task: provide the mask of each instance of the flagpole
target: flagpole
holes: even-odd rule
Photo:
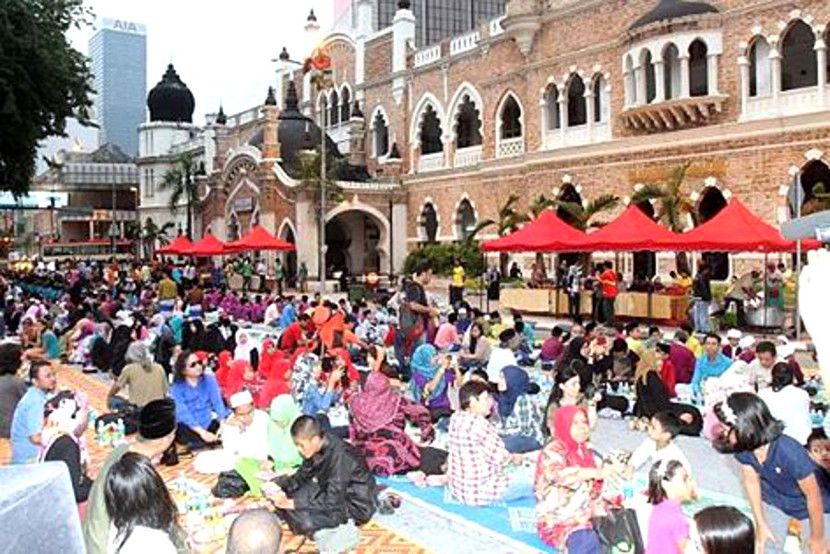
[[[801,336],[800,310],[799,293],[799,285],[802,262],[802,242],[800,236],[796,241],[796,268],[795,291],[795,335],[796,341],[801,341]],[[800,171],[794,177],[795,194],[796,204],[796,217],[801,219],[802,213],[802,194],[803,194]]]

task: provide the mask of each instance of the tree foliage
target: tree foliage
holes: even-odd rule
[[[605,222],[594,220],[595,216],[607,211],[613,210],[618,206],[620,201],[619,197],[608,194],[604,194],[590,201],[585,205],[575,202],[561,201],[557,201],[557,207],[563,210],[571,216],[573,226],[583,231],[590,229],[604,226]]]
[[[182,154],[178,159],[176,165],[166,172],[159,187],[162,190],[170,190],[169,209],[172,214],[178,213],[179,207],[182,202],[186,205],[186,234],[188,238],[193,239],[192,224],[194,207],[199,205],[198,190],[198,184],[195,179],[195,174],[199,171],[192,156],[188,154]]]
[[[26,194],[35,170],[35,157],[38,143],[47,137],[56,135],[65,136],[66,118],[75,116],[81,124],[90,124],[89,115],[92,76],[87,57],[71,47],[67,38],[67,31],[86,25],[91,21],[91,12],[83,6],[82,0],[1,0],[0,5],[0,190],[8,190],[17,195]]]

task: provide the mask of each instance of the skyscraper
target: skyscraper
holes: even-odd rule
[[[418,46],[430,45],[451,37],[463,34],[476,28],[481,22],[497,18],[505,13],[506,0],[411,0],[411,8],[416,18],[416,42]],[[376,0],[375,9],[375,29],[382,29],[391,25],[397,8],[398,0]]]
[[[98,29],[90,40],[89,48],[94,78],[93,87],[96,91],[94,102],[97,121],[100,125],[99,144],[114,143],[130,156],[138,154],[138,126],[144,121],[146,93],[146,29],[144,25],[119,19],[103,18],[99,20]]]

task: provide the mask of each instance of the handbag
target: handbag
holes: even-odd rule
[[[644,554],[644,545],[638,521],[634,510],[627,508],[612,509],[606,516],[600,516],[592,518],[592,526],[598,537],[604,552],[608,554]]]
[[[237,498],[242,496],[249,490],[249,486],[243,477],[237,471],[233,470],[220,473],[216,485],[211,489],[211,493],[218,498]]]

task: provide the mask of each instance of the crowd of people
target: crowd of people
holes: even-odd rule
[[[157,465],[177,465],[182,456],[194,456],[193,467],[201,473],[255,475],[271,509],[246,512],[233,523],[227,549],[278,548],[281,522],[295,534],[313,539],[320,552],[354,552],[363,526],[380,510],[395,510],[396,497],[382,492],[376,478],[406,474],[415,485],[445,487],[457,502],[475,507],[527,498],[534,502],[538,535],[548,545],[573,554],[605,552],[597,521],[612,519],[628,496],[619,492],[643,472],[651,511],[643,536],[646,552],[748,553],[787,536],[787,518],[804,523],[804,546],[813,554],[827,551],[824,527],[830,507],[828,440],[821,428],[816,429],[811,401],[821,383],[806,378],[786,339],[757,341],[739,331],[696,333],[689,324],[670,334],[639,322],[616,324],[613,309],[614,270],[609,266],[597,275],[612,302],[601,302],[602,323],[576,319],[553,328],[546,337],[518,314],[482,313],[456,291],[448,304],[429,292],[431,269],[422,266],[395,289],[370,301],[333,300],[304,292],[231,290],[220,265],[200,270],[163,263],[79,264],[2,275],[0,332],[10,340],[0,345],[0,437],[10,439],[13,464],[61,461],[67,465],[89,552],[183,551],[189,541]],[[702,436],[714,445],[710,455],[733,454],[739,465],[752,517],[726,505],[707,508],[688,520],[680,507],[698,495],[692,467],[676,436]],[[122,421],[135,439],[115,447],[94,476],[88,473],[88,400],[83,391],[64,390],[55,374],[58,364],[111,378],[104,421]],[[617,418],[646,435],[632,452],[598,452],[590,441],[594,430]]]

